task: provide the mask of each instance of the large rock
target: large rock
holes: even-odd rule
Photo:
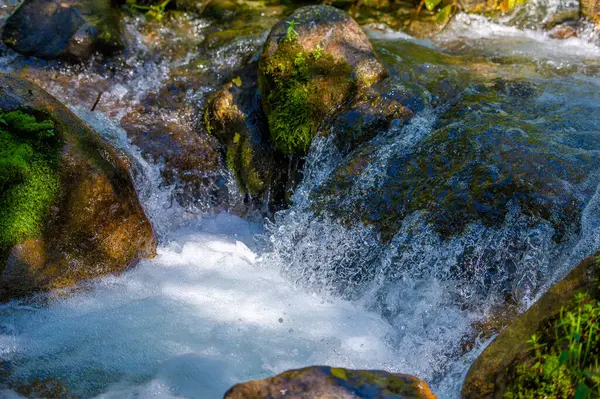
[[[415,212],[422,212],[445,238],[460,234],[469,223],[477,222],[487,226],[500,226],[512,206],[518,205],[525,214],[548,221],[554,229],[554,240],[559,243],[579,228],[573,221],[579,220],[584,204],[581,198],[590,198],[591,186],[582,185],[590,171],[600,166],[600,157],[575,143],[571,146],[547,139],[547,132],[556,129],[555,120],[548,120],[545,125],[526,119],[527,112],[539,112],[529,107],[536,95],[536,87],[528,83],[501,79],[488,86],[476,87],[439,117],[432,133],[425,137],[413,151],[386,154],[384,158],[379,154],[380,148],[365,146],[354,151],[315,194],[317,208],[326,209],[341,219],[350,221],[361,220],[379,231],[383,239],[391,239],[401,228],[405,218]],[[365,192],[349,193],[358,175],[363,173],[354,166],[372,163],[379,159],[386,160],[380,183]],[[499,114],[490,103],[502,104],[507,114]],[[338,199],[342,197],[346,199],[342,205]]]
[[[6,75],[0,75],[0,138],[2,142],[0,171],[0,301],[40,291],[69,286],[80,280],[114,272],[121,272],[141,258],[155,255],[156,241],[152,229],[139,202],[130,177],[128,160],[109,146],[86,125],[48,93],[28,81]]]
[[[410,375],[391,373],[375,370],[353,370],[320,366],[288,371],[274,377],[240,384],[231,388],[225,395],[225,399],[337,399],[435,399],[435,396],[424,381]]]
[[[528,342],[534,334],[544,339],[545,330],[551,329],[550,335],[554,336],[554,326],[555,320],[575,296],[580,293],[588,293],[596,302],[600,297],[600,292],[598,288],[598,279],[600,275],[600,263],[597,259],[599,253],[594,256],[585,259],[563,279],[557,283],[547,292],[528,310],[502,331],[477,359],[471,367],[465,380],[462,391],[462,399],[483,399],[502,398],[514,375],[515,369],[528,358],[532,356],[531,346]]]
[[[49,59],[58,58],[65,58],[77,60],[84,60],[97,51],[108,54],[121,50],[124,46],[121,36],[120,19],[120,10],[113,8],[110,0],[25,0],[17,10],[7,19],[3,32],[2,39],[6,45],[23,54]]]
[[[345,12],[329,6],[310,6],[299,9],[273,27],[264,46],[259,68],[259,86],[262,96],[262,106],[267,117],[271,141],[281,153],[293,155],[305,155],[323,119],[333,114],[337,109],[364,89],[386,76],[387,72],[375,55],[368,39],[357,23]]]

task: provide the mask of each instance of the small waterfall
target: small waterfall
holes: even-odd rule
[[[305,164],[304,178],[293,194],[292,205],[269,220],[248,220],[212,209],[209,196],[198,198],[197,208],[176,201],[176,184],[165,184],[161,160],[151,161],[130,139],[119,123],[122,117],[163,86],[178,68],[199,68],[203,72],[196,87],[185,94],[186,102],[199,108],[216,83],[260,49],[263,36],[242,38],[206,55],[188,51],[185,57],[168,56],[164,49],[176,44],[196,49],[211,27],[209,21],[186,16],[162,31],[164,42],[153,47],[144,39],[142,20],[133,18],[126,23],[131,49],[116,70],[106,71],[98,58],[82,66],[40,65],[38,80],[114,146],[129,155],[138,194],[160,238],[158,256],[121,275],[101,278],[64,291],[57,291],[0,305],[0,365],[7,364],[11,373],[5,376],[0,368],[0,397],[19,397],[7,388],[39,379],[58,379],[81,398],[219,398],[233,383],[268,376],[286,369],[316,364],[379,369],[413,374],[428,380],[440,398],[457,399],[466,370],[488,341],[476,327],[507,301],[522,310],[579,261],[600,248],[600,122],[593,118],[600,110],[600,49],[585,37],[557,42],[536,28],[510,22],[462,14],[434,41],[418,41],[397,32],[371,32],[377,49],[397,78],[398,89],[407,88],[423,104],[408,125],[393,125],[350,154],[340,152],[332,136],[315,139]],[[543,131],[543,142],[577,170],[584,170],[584,177],[557,179],[556,192],[570,192],[582,209],[578,220],[567,220],[564,237],[558,241],[555,218],[525,212],[517,198],[507,202],[505,214],[497,225],[469,219],[458,234],[444,236],[426,208],[409,212],[389,237],[383,237],[375,224],[341,218],[331,208],[352,212],[371,201],[390,181],[395,165],[421,151],[438,131],[449,125],[469,129],[491,114],[515,122],[502,128],[503,137],[523,139],[523,149]],[[525,100],[502,93],[490,100],[474,101],[469,113],[460,108],[451,118],[446,114],[465,99],[516,75],[535,93]],[[361,172],[332,201],[325,189],[342,167],[354,162],[362,154]],[[538,12],[542,24],[555,10],[571,7],[570,1],[533,1],[526,12]],[[28,60],[0,47],[0,71],[18,71],[36,60]],[[223,168],[215,172],[231,193],[235,191],[232,176]],[[177,25],[191,26],[190,42],[183,43]],[[88,111],[99,90],[104,91],[100,111]],[[441,82],[448,82],[457,93],[445,95]],[[481,131],[480,140],[489,139],[495,132]],[[13,3],[0,0],[0,8]]]

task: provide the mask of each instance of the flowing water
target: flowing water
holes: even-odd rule
[[[468,117],[490,113],[514,115],[515,123],[502,132],[513,135],[525,121],[544,133],[545,151],[556,151],[584,174],[573,180],[567,172],[556,179],[582,208],[575,221],[560,219],[565,232],[555,241],[558,227],[551,219],[525,213],[517,203],[509,201],[500,223],[492,225],[471,220],[453,237],[444,237],[423,211],[409,212],[389,239],[382,239],[376,227],[347,222],[334,213],[317,211],[322,192],[340,167],[357,155],[341,153],[330,139],[317,139],[309,154],[304,179],[294,193],[293,206],[268,220],[212,210],[207,198],[194,198],[209,205],[198,207],[174,199],[175,185],[163,182],[163,162],[146,157],[118,123],[121,117],[168,81],[173,72],[194,66],[204,71],[200,83],[185,93],[185,103],[199,107],[217,82],[259,50],[264,34],[240,39],[205,55],[194,52],[212,22],[185,16],[172,27],[160,31],[165,43],[148,43],[148,33],[142,20],[132,18],[127,25],[131,49],[111,72],[98,59],[80,67],[66,67],[20,57],[5,48],[0,49],[0,71],[28,72],[115,146],[131,157],[139,196],[159,236],[158,256],[119,276],[101,278],[72,289],[0,304],[0,397],[20,397],[8,388],[46,379],[58,380],[81,398],[219,398],[233,383],[269,376],[291,368],[318,364],[409,373],[426,379],[440,398],[458,398],[465,372],[487,341],[472,330],[511,294],[522,311],[553,282],[600,247],[600,48],[594,44],[595,33],[589,28],[577,38],[562,41],[550,39],[542,32],[462,14],[435,41],[420,41],[390,30],[370,30],[375,45],[401,87],[409,86],[421,97],[419,111],[409,124],[381,132],[368,143],[373,154],[363,172],[335,204],[340,210],[371,199],[391,181],[394,162],[416,154],[437,129],[448,123],[444,113],[462,100],[468,106],[451,121],[467,128],[476,122]],[[483,109],[466,101],[477,90],[471,81],[485,84],[516,76],[536,89],[523,102],[514,96],[503,94]],[[443,75],[455,89],[452,96],[438,92],[428,83]],[[222,168],[216,173],[229,189],[231,204],[239,200],[232,177]],[[105,92],[99,112],[88,109],[99,90]],[[0,0],[0,18],[5,17],[16,2]],[[188,115],[169,114],[179,123],[189,124]],[[455,271],[468,257],[469,273]],[[170,46],[177,48],[175,57],[164,50]]]

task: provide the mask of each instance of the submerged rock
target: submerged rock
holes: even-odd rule
[[[287,371],[274,377],[239,384],[231,388],[225,395],[224,399],[276,399],[280,398],[293,399],[327,399],[331,398],[346,399],[436,399],[425,382],[415,377],[408,375],[375,370],[353,370],[320,366],[315,366],[302,369]]]
[[[513,398],[526,396],[507,396],[507,388],[514,384],[518,367],[529,362],[536,362],[535,353],[532,353],[530,340],[535,333],[543,346],[549,346],[554,338],[555,330],[554,326],[561,313],[578,294],[586,293],[594,302],[600,300],[600,293],[598,282],[600,275],[600,263],[597,258],[599,254],[585,259],[564,278],[543,295],[533,306],[502,331],[477,359],[471,367],[465,380],[462,391],[462,399],[487,399],[507,397]],[[518,389],[532,389],[545,397],[557,397],[544,391],[541,386],[522,386]]]
[[[75,395],[63,384],[61,380],[49,379],[37,379],[26,385],[16,387],[16,391],[21,395],[28,398],[62,399],[80,399]]]
[[[84,60],[97,51],[108,54],[122,50],[124,46],[121,35],[120,20],[120,11],[113,7],[110,0],[25,0],[17,10],[8,19],[4,27],[2,39],[6,45],[23,54],[49,59],[58,58],[65,58],[77,60]]]
[[[324,118],[331,116],[338,108],[365,88],[385,77],[387,72],[375,55],[368,39],[357,23],[345,12],[329,6],[310,6],[301,8],[273,27],[264,46],[259,68],[259,86],[262,96],[262,106],[268,121],[271,142],[281,153],[292,155],[304,155]]]
[[[65,287],[84,279],[124,270],[141,258],[154,256],[156,243],[155,236],[139,202],[130,177],[128,161],[109,146],[86,125],[53,97],[28,81],[6,75],[0,75],[0,137],[2,141],[0,172],[0,301],[33,293],[37,291]]]
[[[588,196],[592,187],[585,185],[588,171],[600,166],[600,157],[583,149],[547,139],[545,125],[527,117],[529,110],[534,116],[537,111],[530,108],[536,87],[525,82],[497,80],[490,85],[474,88],[457,103],[441,114],[431,134],[423,138],[412,152],[387,153],[384,157],[376,153],[382,148],[362,148],[354,152],[331,176],[315,195],[318,205],[326,204],[329,211],[345,220],[360,220],[375,227],[385,241],[391,239],[401,228],[405,217],[417,211],[422,211],[444,237],[460,234],[469,223],[477,222],[487,226],[497,226],[503,222],[511,206],[518,205],[525,214],[549,221],[554,229],[554,241],[559,242],[579,228],[571,222],[578,219],[584,205],[576,191],[578,187]],[[360,159],[385,159],[385,173],[380,184],[370,189],[367,195],[348,195],[343,207],[337,199],[353,185],[357,172],[353,165],[365,163]],[[543,121],[550,126],[560,122],[556,116]],[[499,113],[497,104],[503,104],[503,110]]]
[[[335,142],[339,150],[345,155],[349,152],[372,139],[382,132],[388,131],[393,124],[399,126],[410,120],[416,111],[422,109],[422,104],[418,103],[417,97],[393,78],[389,78],[370,87],[347,109],[341,112],[332,119],[329,129],[335,138]]]

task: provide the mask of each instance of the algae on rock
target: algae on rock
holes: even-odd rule
[[[290,399],[302,399],[306,398],[319,399],[337,398],[342,399],[432,399],[436,398],[424,381],[410,375],[374,370],[357,370],[320,366],[315,366],[294,370],[289,370],[273,377],[239,384],[231,388],[225,395],[225,399],[247,399],[251,398]]]

